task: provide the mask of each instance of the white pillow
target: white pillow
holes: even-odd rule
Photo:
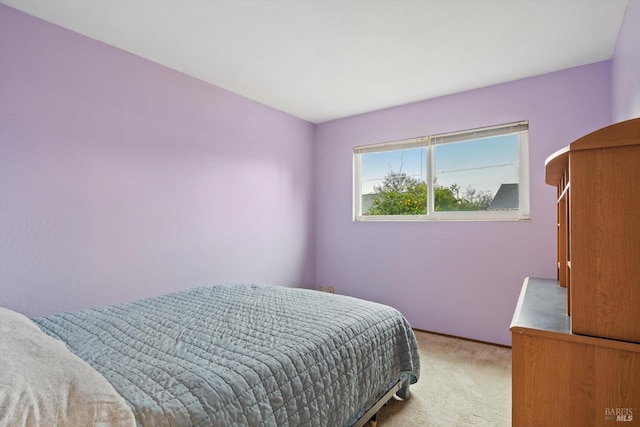
[[[105,378],[87,363],[69,351],[64,343],[45,334],[30,319],[16,312],[0,307],[0,426],[135,426],[135,420],[132,412],[125,401]]]

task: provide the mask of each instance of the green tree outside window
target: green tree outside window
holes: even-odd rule
[[[369,215],[425,215],[427,211],[427,187],[425,182],[401,172],[390,171],[385,177],[381,185],[375,186],[373,190],[375,195],[371,206],[365,214]],[[487,210],[493,196],[487,191],[481,191],[468,187],[463,195],[460,195],[460,189],[458,185],[454,184],[448,187],[435,184],[434,189],[434,205],[435,211],[476,211]]]

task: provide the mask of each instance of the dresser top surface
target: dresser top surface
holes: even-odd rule
[[[560,286],[557,280],[537,278],[529,277],[526,281],[522,289],[519,302],[514,315],[511,327],[518,327],[562,333],[570,333],[570,318],[566,312],[566,307],[567,295],[566,288]]]

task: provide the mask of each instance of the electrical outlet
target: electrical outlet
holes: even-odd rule
[[[334,292],[334,288],[333,286],[329,286],[328,289],[328,293],[329,293],[333,294]]]

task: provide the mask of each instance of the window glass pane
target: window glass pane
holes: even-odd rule
[[[426,147],[414,148],[361,154],[361,211],[363,216],[370,215],[426,215]]]
[[[518,150],[519,142],[517,133],[500,136],[435,145],[433,149],[435,198],[434,211],[482,211],[519,210],[518,185]]]

